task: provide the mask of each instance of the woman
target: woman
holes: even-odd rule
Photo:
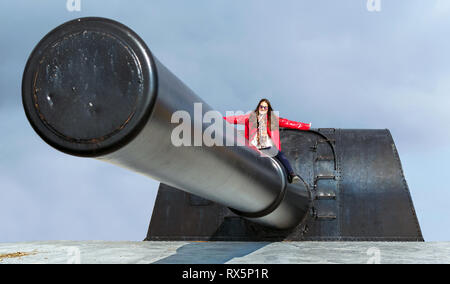
[[[290,120],[278,117],[274,113],[269,100],[264,98],[260,100],[255,110],[249,114],[233,116],[223,117],[227,122],[234,124],[245,124],[245,137],[250,143],[249,147],[253,147],[259,150],[266,151],[273,153],[274,149],[277,154],[275,156],[284,166],[288,174],[288,181],[291,183],[295,183],[300,181],[299,176],[295,174],[288,160],[281,151],[281,147],[279,133],[277,126],[286,128],[304,130],[309,130],[311,126],[311,123],[307,124],[300,122],[290,121]]]

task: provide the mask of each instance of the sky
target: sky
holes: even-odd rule
[[[141,240],[145,238],[159,182],[115,166],[93,159],[73,157],[55,150],[38,137],[26,119],[21,102],[21,79],[26,60],[37,42],[56,26],[78,17],[95,16],[110,18],[127,25],[141,36],[157,58],[211,106],[221,112],[254,109],[260,98],[267,97],[282,117],[313,124],[314,128],[390,129],[396,144],[425,241],[450,241],[450,193],[445,178],[450,169],[450,95],[450,0],[380,0],[380,11],[368,11],[367,0],[286,0],[282,1],[254,0],[177,1],[171,0],[152,1],[80,0],[80,11],[68,11],[65,0],[5,0],[0,3],[0,138],[0,242],[51,240]]]

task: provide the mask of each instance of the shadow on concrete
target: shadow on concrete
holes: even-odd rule
[[[235,258],[239,258],[248,255],[271,243],[269,242],[193,242],[185,245],[177,249],[176,253],[163,259],[158,260],[153,264],[223,264]]]

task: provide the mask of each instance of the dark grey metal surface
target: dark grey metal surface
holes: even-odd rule
[[[214,109],[195,94],[155,58],[142,40],[130,29],[114,21],[101,18],[82,18],[63,24],[44,37],[32,52],[24,72],[22,90],[24,108],[28,119],[35,130],[46,142],[57,149],[69,154],[93,158],[120,166],[155,179],[164,183],[231,208],[249,220],[278,229],[291,228],[304,221],[311,204],[311,195],[306,184],[287,184],[285,171],[276,159],[261,156],[258,152],[244,146],[238,146],[238,139],[243,140],[243,135],[233,135],[225,128],[235,129],[219,117],[224,123],[222,133],[215,133],[222,144],[235,146],[207,146],[202,142],[198,145],[176,147],[171,141],[171,133],[178,123],[171,123],[172,114],[181,109],[191,116],[191,137],[195,137],[196,131],[203,133],[210,124],[202,122],[205,113]],[[194,103],[201,103],[201,110],[197,114]]]
[[[314,204],[305,222],[291,229],[285,230],[272,230],[247,221],[235,215],[225,207],[180,191],[174,188],[161,183],[146,240],[215,240],[260,241],[300,240],[309,241],[424,241],[403,173],[399,157],[389,130],[318,129],[305,132],[283,129],[280,134],[283,150],[295,169],[304,179],[312,190]]]

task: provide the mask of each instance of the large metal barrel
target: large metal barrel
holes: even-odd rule
[[[169,185],[228,207],[241,216],[264,225],[279,229],[291,228],[302,222],[311,206],[311,195],[306,184],[290,184],[286,182],[286,174],[277,160],[262,156],[254,150],[238,144],[243,135],[228,131],[231,126],[224,122],[222,133],[216,133],[224,146],[199,144],[188,146],[179,146],[172,143],[171,136],[177,124],[171,122],[172,113],[180,110],[185,111],[192,119],[191,137],[211,126],[202,119],[206,113],[214,110],[159,62],[139,36],[126,26],[112,20],[101,18],[81,18],[61,25],[45,36],[35,48],[29,58],[23,75],[22,94],[24,108],[29,122],[42,139],[55,148],[68,154],[93,158],[120,166],[145,175]]]

